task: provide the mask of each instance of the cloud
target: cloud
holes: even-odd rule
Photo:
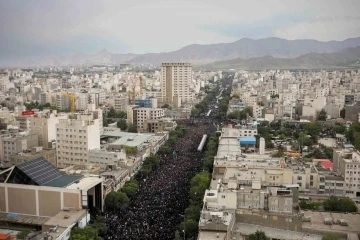
[[[359,37],[360,31],[360,17],[354,16],[347,16],[341,17],[334,16],[330,17],[319,17],[300,22],[295,23],[275,30],[274,32],[275,36],[283,38],[292,39],[311,39],[315,37],[315,39],[323,41],[334,40],[343,40],[347,38]]]
[[[360,1],[310,0],[261,0],[257,1],[233,0],[220,1],[216,0],[133,0],[129,1],[107,0],[65,0],[59,1],[37,0],[12,0],[10,1],[0,1],[0,52],[0,58],[10,58],[36,56],[62,55],[80,52],[92,53],[105,48],[112,52],[124,53],[129,52],[141,53],[169,51],[178,49],[189,44],[205,44],[236,41],[241,38],[262,38],[275,36],[288,39],[307,38],[327,41],[359,36]]]

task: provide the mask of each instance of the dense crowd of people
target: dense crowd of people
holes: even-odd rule
[[[106,239],[142,239],[146,240],[157,239],[165,240],[168,239],[174,239],[174,233],[178,224],[182,221],[185,208],[188,206],[188,184],[190,179],[200,170],[201,164],[201,153],[196,150],[202,138],[203,134],[210,134],[214,129],[214,125],[208,120],[193,122],[189,121],[181,123],[186,126],[185,135],[181,138],[172,146],[171,153],[161,155],[160,158],[161,163],[159,168],[152,172],[150,176],[146,179],[141,180],[139,190],[135,196],[131,199],[131,204],[129,208],[123,211],[106,213],[106,221],[108,228]]]

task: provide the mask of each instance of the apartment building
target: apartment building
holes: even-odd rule
[[[360,152],[355,150],[347,150],[338,150],[334,151],[333,160],[334,171],[336,172],[344,178],[343,193],[344,195],[357,200],[360,200]]]
[[[10,156],[14,154],[17,154],[25,150],[30,149],[37,146],[38,141],[37,136],[36,134],[24,132],[19,132],[21,133],[9,133],[1,136],[0,143],[0,159],[1,163],[5,166],[9,166],[11,161]]]
[[[114,107],[115,111],[122,111],[126,112],[127,110],[128,103],[129,101],[128,97],[124,94],[122,95],[116,95],[114,98]]]
[[[159,120],[165,117],[165,109],[161,108],[143,108],[135,106],[132,106],[128,107],[127,115],[127,119],[128,123],[132,123],[133,124],[137,127],[137,131],[140,132],[146,132],[148,128],[147,124],[145,123],[149,120]]]
[[[56,124],[56,139],[57,159],[58,167],[63,168],[73,165],[87,165],[89,158],[89,150],[96,149],[100,149],[100,132],[99,119],[94,119],[94,116],[91,114],[86,114],[82,115],[78,114],[75,119],[60,119],[58,124]]]
[[[194,94],[190,91],[190,87],[192,83],[192,67],[190,63],[162,63],[161,70],[161,99],[158,100],[163,103],[169,103],[171,104],[178,101],[179,98],[181,102],[192,102],[194,98]],[[180,107],[179,105],[175,107]]]
[[[56,167],[57,166],[56,159],[56,150],[54,149],[45,149],[42,147],[33,147],[33,148],[25,150],[17,154],[10,155],[10,158],[9,167],[33,160],[34,159],[42,157],[43,158],[50,162],[50,163]]]
[[[32,120],[33,116],[16,116],[15,118],[19,125],[18,125],[20,129],[20,130],[25,131],[26,131],[30,132],[32,128],[31,122],[31,118]]]
[[[89,164],[92,164],[100,166],[100,167],[103,171],[106,170],[116,170],[120,165],[120,161],[125,161],[126,159],[126,154],[124,150],[118,151],[108,151],[105,149],[93,149],[89,151]]]
[[[59,114],[55,111],[52,111],[52,113],[48,112],[44,113],[39,113],[35,116],[31,118],[30,119],[31,131],[29,132],[34,133],[38,136],[38,146],[42,146],[44,148],[52,148],[53,146],[53,142],[56,141],[56,131],[54,130],[56,126],[60,119],[67,119],[69,115],[65,114]]]

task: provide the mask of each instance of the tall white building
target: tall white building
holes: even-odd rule
[[[190,63],[162,63],[161,72],[161,97],[160,101],[164,103],[170,103],[179,102],[177,99],[180,98],[180,102],[186,102],[192,101],[194,96],[190,90],[190,87],[192,83],[192,67]],[[179,107],[178,105],[174,107]]]
[[[89,157],[89,150],[96,149],[100,149],[100,138],[99,119],[94,119],[94,114],[78,114],[76,119],[60,119],[58,124],[56,124],[57,144],[56,146],[57,150],[57,159],[58,167],[62,168],[67,167],[71,165],[87,165]]]

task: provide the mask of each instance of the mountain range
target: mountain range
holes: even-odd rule
[[[347,48],[339,52],[333,53],[311,53],[307,54],[294,58],[274,58],[273,56],[269,56],[250,58],[246,59],[242,58],[238,58],[230,60],[217,62],[202,66],[203,68],[208,69],[219,69],[223,70],[228,69],[242,69],[251,70],[274,69],[316,69],[333,68],[356,67],[360,67],[360,47],[353,48]]]
[[[95,54],[78,53],[73,55],[57,57],[38,58],[15,63],[18,65],[25,66],[57,66],[80,65],[107,64],[118,64],[123,63],[160,65],[161,62],[184,61],[193,63],[194,65],[210,67],[212,68],[238,66],[247,66],[255,69],[261,69],[268,66],[310,66],[314,63],[320,66],[338,65],[341,61],[341,58],[351,54],[351,50],[344,49],[360,47],[360,37],[347,39],[343,41],[335,41],[323,42],[315,40],[289,40],[277,38],[267,38],[255,40],[246,38],[230,43],[224,43],[203,45],[195,44],[187,46],[175,51],[160,53],[134,54],[130,53],[126,54],[118,54],[109,52],[105,49]],[[351,62],[349,57],[345,62]],[[340,52],[334,55],[325,53],[335,53]]]

